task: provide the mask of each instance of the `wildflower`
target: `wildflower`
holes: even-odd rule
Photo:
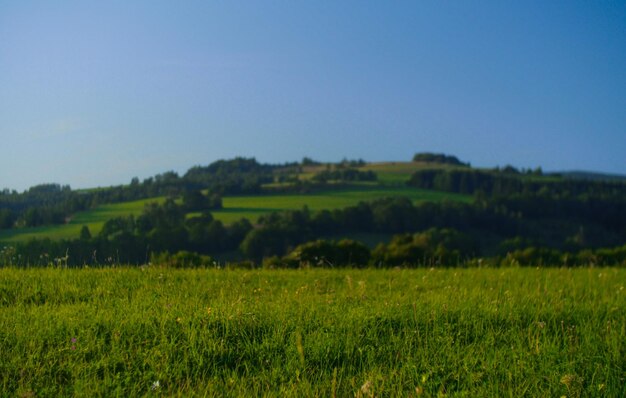
[[[207,307],[207,314],[210,316],[212,312],[212,308],[211,307]]]
[[[160,382],[159,380],[152,382],[151,390],[154,391],[160,388]]]

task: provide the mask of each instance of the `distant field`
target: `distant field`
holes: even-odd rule
[[[414,202],[451,200],[452,201],[470,201],[472,197],[463,195],[445,193],[427,190],[422,190],[406,187],[384,187],[373,185],[363,185],[357,187],[333,191],[304,195],[291,194],[254,196],[226,197],[223,200],[223,209],[212,212],[214,217],[226,223],[231,223],[245,217],[254,222],[262,215],[273,211],[292,210],[302,209],[306,205],[312,211],[339,209],[354,205],[361,201],[369,201],[380,198],[394,196],[402,196],[410,198]]]
[[[306,195],[290,194],[227,197],[223,198],[223,209],[212,212],[215,218],[227,224],[246,218],[253,222],[257,221],[260,216],[275,211],[302,209],[306,204],[312,212],[324,209],[338,209],[357,204],[361,201],[369,201],[379,198],[393,196],[406,196],[415,202],[448,200],[453,201],[471,201],[471,196],[416,189],[402,186],[395,187],[364,184],[350,188]],[[93,235],[98,234],[104,224],[109,218],[141,214],[146,203],[157,201],[164,201],[163,197],[116,204],[102,205],[93,210],[77,213],[68,224],[63,225],[0,231],[0,242],[8,243],[26,241],[33,238],[68,239],[77,238],[83,225],[87,225]]]
[[[626,397],[626,269],[614,268],[542,269],[536,268],[505,268],[356,270],[352,269],[254,270],[135,268],[118,267],[106,269],[0,269],[0,396],[19,397],[100,396],[152,396],[211,397],[215,396],[318,397]]]
[[[113,204],[101,205],[92,210],[77,213],[67,224],[63,225],[28,228],[13,230],[0,230],[0,242],[7,243],[25,241],[35,238],[41,239],[47,237],[54,240],[77,238],[83,225],[88,226],[93,236],[99,232],[106,221],[112,218],[141,214],[146,203],[163,201],[165,198],[153,198],[149,199]]]
[[[449,169],[458,168],[458,166],[443,164],[420,162],[373,162],[357,168],[362,171],[374,171],[377,175],[379,183],[385,185],[404,185],[410,178],[413,173],[419,170],[428,169]],[[307,166],[303,168],[303,172],[298,175],[300,179],[305,180],[310,179],[314,174],[324,170],[328,167],[323,164],[314,166]]]
[[[358,169],[363,170],[369,170],[373,171],[377,174],[379,183],[388,185],[402,185],[409,181],[412,174],[419,170],[428,169],[449,169],[458,168],[458,166],[420,162],[381,162],[377,163],[370,163]]]
[[[214,217],[228,224],[245,217],[255,223],[261,215],[274,211],[301,209],[305,204],[313,211],[342,208],[356,204],[360,201],[367,201],[386,196],[407,196],[416,202],[448,200],[457,201],[470,201],[468,196],[408,188],[404,186],[413,172],[425,168],[446,167],[450,166],[416,162],[383,162],[379,163],[369,163],[360,170],[371,170],[377,173],[379,178],[378,184],[364,184],[356,188],[306,195],[278,195],[227,197],[223,199],[224,209],[214,212]],[[8,243],[26,241],[33,238],[70,239],[78,237],[83,225],[87,225],[93,235],[98,234],[107,219],[140,214],[147,202],[163,201],[164,197],[116,204],[102,205],[93,210],[78,213],[65,225],[37,227],[15,230],[0,230],[0,242]],[[305,179],[311,177],[314,173],[326,169],[325,165],[305,167],[300,177]]]

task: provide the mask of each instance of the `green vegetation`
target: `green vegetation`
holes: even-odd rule
[[[24,228],[16,229],[8,229],[0,230],[0,241],[6,243],[24,242],[33,239],[40,239],[49,238],[53,240],[68,239],[74,239],[79,236],[82,226],[87,226],[92,234],[95,235],[100,232],[106,221],[118,217],[139,216],[144,209],[146,204],[154,202],[162,203],[165,199],[164,197],[155,198],[111,204],[100,205],[91,210],[87,210],[76,213],[66,224]]]
[[[417,189],[408,187],[386,187],[374,185],[363,184],[354,187],[309,194],[283,194],[239,196],[223,197],[222,202],[222,208],[211,211],[214,218],[221,221],[225,224],[231,224],[245,217],[255,223],[259,217],[270,212],[301,209],[306,206],[313,211],[317,211],[325,209],[339,209],[354,205],[361,201],[368,201],[383,197],[398,196],[406,196],[416,203],[427,201],[440,201],[444,200],[470,202],[472,197],[465,195]],[[112,204],[100,205],[93,209],[76,213],[67,224],[25,228],[0,230],[0,241],[5,243],[24,242],[34,238],[42,239],[47,238],[54,240],[78,238],[82,225],[87,226],[93,235],[98,234],[106,221],[118,217],[138,216],[142,213],[146,204],[154,202],[162,203],[166,197],[155,198]],[[201,213],[189,213],[190,218]]]
[[[407,197],[415,203],[430,201],[441,201],[445,200],[454,201],[471,202],[471,196],[462,195],[403,187],[386,187],[364,184],[358,186],[309,194],[286,194],[227,197],[223,198],[223,208],[212,212],[214,218],[228,224],[243,218],[247,218],[253,222],[257,221],[259,217],[273,211],[298,210],[306,206],[312,211],[340,209],[355,205],[362,201],[370,201],[386,197],[394,197],[398,196]]]
[[[3,396],[294,396],[361,396],[520,396],[617,397],[626,395],[626,270],[617,268],[541,269],[530,268],[415,270],[302,270],[294,271],[140,268],[99,269],[0,269],[0,388]]]
[[[446,169],[455,168],[456,166],[440,163],[435,164],[424,162],[381,162],[377,163],[369,163],[358,168],[361,170],[376,172],[379,182],[384,185],[405,185],[410,179],[414,172],[426,169]]]
[[[457,157],[440,153],[418,153],[414,155],[413,160],[415,162],[422,162],[442,164],[447,164],[457,166],[469,166],[469,164],[461,162]]]
[[[22,194],[6,190],[0,191],[0,240],[3,244],[0,264],[29,266],[50,264],[49,258],[65,259],[69,266],[96,265],[118,263],[143,265],[154,255],[179,252],[231,261],[252,261],[258,266],[267,258],[289,259],[288,255],[298,246],[321,239],[329,242],[320,245],[331,252],[332,242],[358,237],[370,252],[369,262],[384,267],[399,264],[422,266],[445,264],[473,264],[480,260],[483,264],[558,265],[620,265],[626,262],[626,184],[619,181],[565,179],[557,175],[544,175],[541,169],[519,170],[511,166],[492,169],[474,169],[454,156],[421,152],[410,162],[369,164],[362,160],[344,160],[338,163],[322,164],[306,158],[300,163],[260,164],[253,158],[238,158],[213,162],[207,166],[194,166],[181,178],[176,172],[167,172],[141,182],[134,177],[129,185],[87,191],[73,191],[67,186],[48,184],[33,187]]]

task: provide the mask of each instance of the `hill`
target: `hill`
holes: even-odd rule
[[[247,259],[259,264],[269,260],[273,266],[291,266],[305,260],[302,253],[313,251],[312,258],[331,258],[340,264],[344,250],[357,250],[369,264],[458,264],[481,258],[497,264],[504,262],[565,264],[588,261],[610,264],[626,261],[626,184],[621,180],[581,180],[534,170],[518,170],[513,167],[476,169],[452,156],[433,154],[418,155],[416,161],[368,163],[362,160],[344,160],[338,163],[322,163],[311,160],[274,165],[258,163],[255,159],[239,158],[218,161],[206,166],[195,166],[182,176],[169,171],[143,181],[134,178],[129,185],[78,191],[54,183],[33,187],[22,194],[4,191],[0,196],[0,239],[8,248],[0,258],[0,262],[13,261],[15,252],[24,264],[43,264],[51,256],[68,260],[69,252],[73,264],[101,263],[104,258],[130,263],[145,263],[152,254],[186,252],[201,256]],[[338,244],[344,237],[358,241]]]

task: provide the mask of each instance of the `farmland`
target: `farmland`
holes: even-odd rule
[[[223,209],[217,210],[212,213],[215,218],[227,223],[233,222],[243,217],[247,218],[254,222],[259,216],[273,211],[294,210],[302,209],[305,205],[312,211],[339,209],[354,205],[361,201],[369,201],[386,197],[404,196],[410,198],[413,202],[450,200],[451,201],[470,201],[471,197],[463,195],[450,194],[426,190],[422,190],[405,187],[383,187],[375,185],[363,185],[350,188],[303,195],[292,194],[225,197],[223,201]]]
[[[617,268],[540,269],[528,268],[345,270],[254,270],[134,268],[117,267],[105,269],[0,269],[0,388],[6,396],[68,396],[72,395],[119,396],[439,396],[623,396],[625,392],[626,322],[626,269]]]
[[[237,196],[228,196],[223,198],[223,208],[212,212],[214,218],[228,224],[245,217],[254,223],[261,216],[270,212],[286,210],[297,210],[307,205],[311,211],[318,211],[324,209],[338,209],[357,204],[360,201],[367,201],[389,196],[405,196],[415,202],[448,200],[453,201],[471,201],[471,196],[416,189],[402,186],[385,186],[364,184],[347,188],[327,191],[310,194],[281,194]],[[111,204],[100,205],[94,209],[77,213],[66,224],[17,229],[0,230],[0,241],[7,243],[21,242],[34,238],[71,239],[78,237],[82,225],[88,226],[92,234],[97,234],[107,220],[117,217],[125,217],[131,215],[138,216],[143,210],[146,203],[153,202],[163,202],[165,197]]]
[[[154,198],[150,199],[113,204],[100,205],[94,209],[87,211],[76,213],[66,224],[5,230],[0,230],[0,241],[8,243],[24,241],[35,238],[66,239],[73,239],[78,237],[81,227],[84,225],[88,226],[93,233],[98,233],[106,221],[112,218],[133,215],[139,215],[143,210],[145,205],[150,202],[162,202],[165,198]]]
[[[568,179],[558,175],[545,175],[540,168],[518,170],[511,166],[482,169],[473,168],[454,157],[442,154],[417,153],[412,162],[390,162],[368,163],[362,160],[343,160],[338,163],[320,163],[305,158],[301,163],[261,164],[253,158],[236,158],[190,168],[182,177],[171,171],[141,181],[134,177],[130,184],[92,190],[73,191],[70,187],[52,183],[36,186],[22,194],[5,190],[0,197],[0,262],[4,265],[42,266],[63,259],[70,266],[93,266],[116,263],[141,265],[162,253],[188,258],[189,254],[206,265],[215,261],[248,261],[260,266],[266,260],[277,266],[298,266],[297,261],[321,261],[347,265],[357,256],[361,265],[376,264],[380,266],[437,264],[544,265],[624,265],[626,261],[624,196],[626,185],[618,181]],[[300,257],[302,245],[304,250],[318,252]]]

